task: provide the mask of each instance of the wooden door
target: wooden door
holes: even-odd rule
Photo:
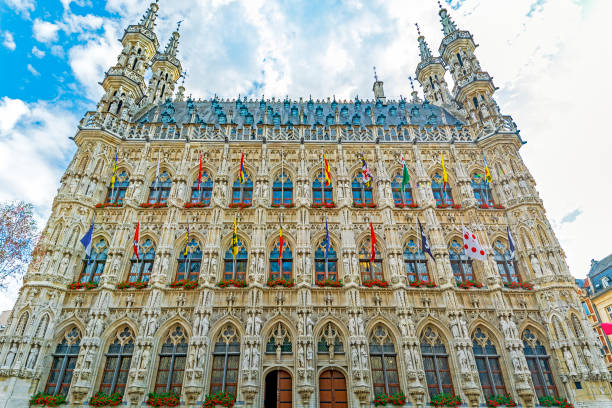
[[[279,369],[277,377],[277,388],[278,392],[277,403],[277,408],[292,408],[292,380],[290,375],[285,371]]]
[[[346,380],[343,374],[337,370],[331,369],[325,371],[320,375],[319,382],[319,392],[320,408],[348,408]]]

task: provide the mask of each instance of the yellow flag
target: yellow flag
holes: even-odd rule
[[[234,258],[235,258],[239,251],[238,241],[237,230],[237,221],[236,216],[234,220],[233,230],[232,245],[232,249],[231,251]]]
[[[185,246],[184,256],[186,257],[188,255],[189,241],[189,224],[187,224],[186,242],[186,248]]]
[[[443,156],[443,153],[441,153],[441,159],[443,175],[443,179],[444,183],[447,183],[448,181],[448,176],[446,171],[445,164]]]

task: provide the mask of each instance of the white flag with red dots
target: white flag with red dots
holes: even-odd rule
[[[475,259],[482,260],[486,260],[486,255],[484,250],[475,235],[464,226],[462,225],[463,230],[464,246],[465,253],[470,257]]]

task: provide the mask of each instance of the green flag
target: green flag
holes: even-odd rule
[[[401,162],[403,167],[402,182],[402,189],[405,190],[405,186],[409,183],[409,178],[410,180],[409,174],[405,160],[403,154],[402,154],[401,158]]]

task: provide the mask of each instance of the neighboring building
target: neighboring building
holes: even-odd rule
[[[421,57],[416,73],[428,100],[386,100],[382,81],[375,79],[373,100],[184,100],[185,88],[173,93],[182,68],[176,56],[179,34],[175,31],[163,52],[153,30],[158,7],[154,2],[140,23],[128,27],[122,39],[123,51],[102,82],[105,92],[96,112],[87,112],[74,139],[78,149],[62,179],[41,243],[42,256],[31,264],[4,334],[0,338],[0,407],[25,407],[30,396],[39,391],[66,395],[71,406],[80,406],[97,392],[122,394],[131,407],[141,406],[150,392],[176,391],[187,406],[198,406],[210,392],[228,391],[248,407],[370,407],[376,394],[403,392],[414,407],[422,407],[436,394],[453,392],[474,408],[488,397],[506,393],[525,406],[533,407],[541,395],[562,395],[580,407],[611,407],[609,374],[576,294],[563,252],[548,221],[534,181],[518,152],[522,144],[514,121],[498,112],[491,76],[479,66],[471,33],[456,28],[444,8],[440,12],[444,34],[439,57],[434,57],[421,35],[418,39]],[[465,223],[485,246],[484,262],[466,257],[460,224]],[[80,242],[95,217],[90,263]],[[435,263],[422,249],[418,221],[424,226]],[[491,168],[493,184],[484,183],[483,153]],[[219,285],[222,279],[246,281],[246,287]],[[455,85],[451,94],[443,77],[448,67]],[[369,164],[373,180],[364,184],[363,160]],[[132,251],[136,226],[140,225],[138,257]],[[517,250],[513,258],[506,228],[513,234]],[[483,288],[460,288],[473,280],[482,282]],[[148,87],[143,80],[149,65],[153,72]],[[409,181],[403,178],[402,157],[406,159]],[[72,282],[92,284],[93,288],[75,288]],[[280,277],[288,284],[270,288]],[[329,176],[324,168],[322,152],[329,164]],[[172,283],[184,280],[196,289]],[[510,289],[519,282],[534,285]]]

